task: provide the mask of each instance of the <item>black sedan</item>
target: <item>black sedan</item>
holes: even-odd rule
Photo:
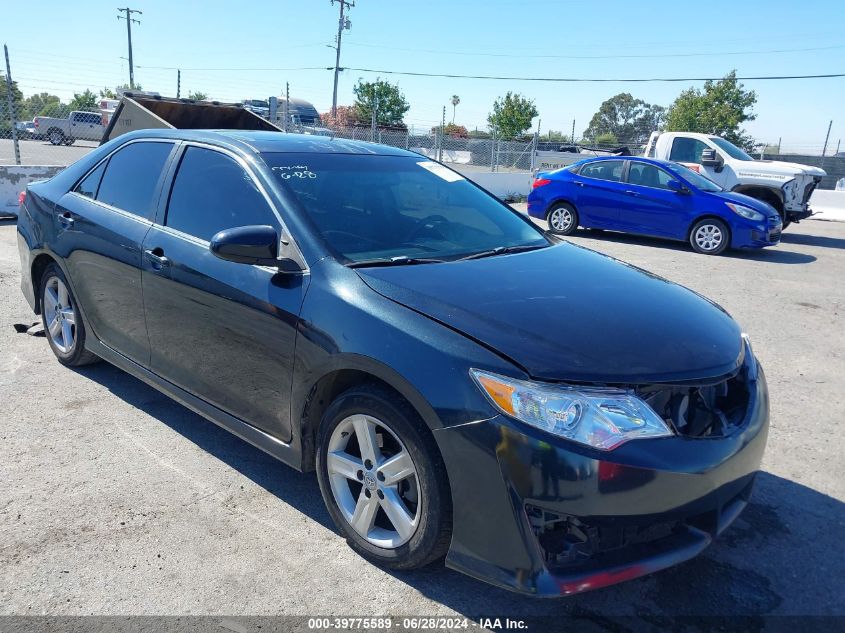
[[[339,531],[362,557],[389,568],[410,570],[444,558],[448,566],[505,588],[540,595],[571,594],[640,576],[695,556],[732,522],[746,505],[764,448],[768,425],[768,388],[747,339],[720,306],[654,275],[549,236],[459,174],[418,154],[371,144],[279,133],[148,130],[119,136],[47,181],[29,186],[18,223],[23,293],[43,321],[51,349],[62,364],[75,367],[104,358],[298,470],[316,470],[322,495]]]

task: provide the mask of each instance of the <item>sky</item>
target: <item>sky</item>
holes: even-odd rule
[[[470,128],[486,129],[486,118],[495,99],[511,90],[534,100],[540,113],[533,129],[571,131],[573,118],[579,135],[603,100],[623,91],[648,102],[668,106],[682,90],[704,82],[650,83],[558,83],[515,80],[462,79],[392,75],[385,71],[482,75],[595,79],[721,77],[734,68],[742,76],[845,73],[845,3],[840,0],[710,0],[706,2],[603,0],[358,0],[348,14],[352,27],[344,32],[339,86],[338,105],[352,105],[354,83],[379,77],[397,83],[411,105],[405,123],[424,128],[438,124],[445,104],[448,122],[452,119],[451,95],[460,96],[455,122]],[[176,68],[182,68],[182,96],[197,89],[222,102],[281,95],[289,81],[291,96],[309,100],[323,113],[331,108],[334,52],[339,7],[328,0],[284,0],[256,3],[213,0],[127,0],[143,13],[132,30],[136,83],[167,96],[176,96]],[[126,23],[117,19],[116,3],[91,0],[38,0],[37,4],[5,1],[0,39],[9,46],[12,75],[25,95],[46,91],[68,100],[74,92],[128,83]],[[784,151],[820,154],[829,122],[833,120],[828,153],[845,134],[845,78],[742,82],[757,93],[756,119],[745,127],[759,141],[776,144],[780,138]]]

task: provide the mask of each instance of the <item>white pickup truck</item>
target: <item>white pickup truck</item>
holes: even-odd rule
[[[741,193],[768,203],[776,209],[781,216],[784,228],[791,222],[797,222],[808,217],[812,214],[808,204],[811,194],[827,173],[820,168],[793,163],[754,159],[742,150],[723,138],[707,134],[683,132],[653,132],[644,152],[644,156],[681,163],[704,175],[727,190]]]
[[[102,115],[98,112],[72,111],[67,119],[41,116],[33,118],[34,125],[38,134],[49,141],[54,145],[71,145],[77,140],[100,141],[106,128],[103,124]]]

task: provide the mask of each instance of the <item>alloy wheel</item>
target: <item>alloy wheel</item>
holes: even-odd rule
[[[397,435],[382,421],[368,415],[356,414],[343,419],[332,432],[327,451],[326,464],[333,497],[344,518],[357,534],[374,546],[390,549],[396,548],[410,541],[420,522],[421,510],[420,488],[416,468],[409,452]]]
[[[46,282],[43,300],[43,306],[47,330],[53,344],[61,353],[66,354],[73,350],[76,339],[76,313],[67,288],[63,281],[54,275]]]
[[[559,208],[552,211],[549,218],[549,222],[553,229],[560,231],[566,231],[571,227],[573,220],[572,212],[568,209],[564,208]]]
[[[696,244],[704,251],[712,251],[716,250],[721,246],[723,239],[723,233],[719,227],[711,224],[704,224],[696,230],[694,237]]]

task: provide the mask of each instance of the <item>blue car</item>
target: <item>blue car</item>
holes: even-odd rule
[[[555,171],[539,173],[528,198],[528,212],[530,216],[548,221],[550,230],[561,235],[571,235],[579,226],[592,229],[604,229],[685,241],[697,252],[712,255],[720,254],[729,248],[759,248],[779,244],[783,224],[776,210],[766,203],[744,195],[726,191],[708,179],[677,163],[646,158],[610,156],[591,158]]]

